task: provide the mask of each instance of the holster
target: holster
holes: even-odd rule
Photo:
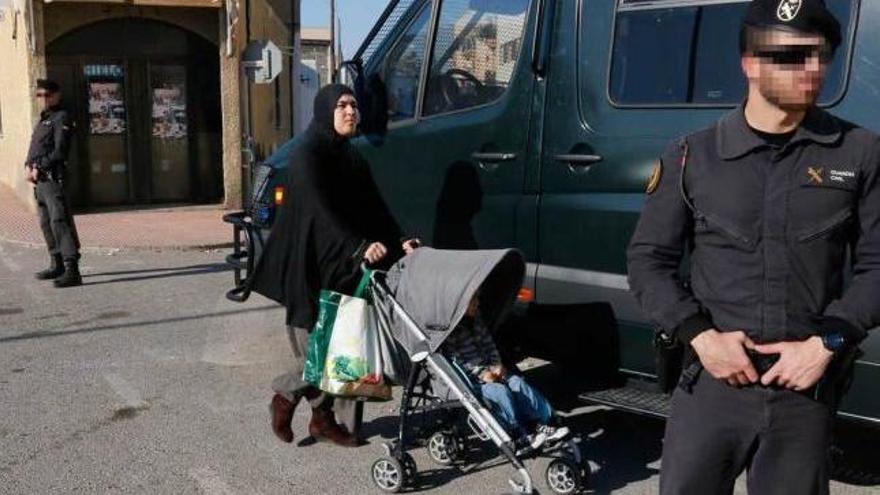
[[[669,393],[675,388],[678,383],[684,366],[686,367],[684,346],[671,335],[663,329],[656,329],[654,337],[655,359],[655,364],[658,380],[658,390],[664,393]]]

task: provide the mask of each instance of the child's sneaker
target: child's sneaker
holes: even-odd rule
[[[532,447],[534,440],[535,435],[528,434],[518,437],[515,441],[516,456],[524,455],[532,451],[535,448]]]
[[[529,436],[530,442],[530,448],[534,450],[538,449],[547,441],[547,437],[546,433],[539,431]]]
[[[566,437],[570,432],[569,428],[565,427],[555,427],[547,425],[539,425],[536,430],[531,446],[535,449],[539,448],[544,444],[549,442],[552,443],[560,440]]]

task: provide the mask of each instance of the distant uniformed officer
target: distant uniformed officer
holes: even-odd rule
[[[842,359],[880,320],[880,136],[832,116],[815,106],[830,59],[841,41],[840,26],[821,0],[752,0],[741,32],[741,65],[748,82],[747,101],[710,128],[685,137],[666,149],[649,185],[647,200],[628,252],[630,285],[647,315],[664,332],[684,345],[690,361],[672,400],[671,416],[666,426],[660,481],[662,495],[732,493],[735,479],[747,468],[749,494],[828,494],[828,458],[832,409],[823,392]],[[690,283],[684,283],[680,268],[686,252]],[[844,287],[849,256],[852,277]]]
[[[82,282],[78,267],[80,245],[75,225],[64,190],[67,157],[69,152],[72,129],[72,121],[68,113],[60,107],[61,95],[59,84],[50,80],[40,79],[37,83],[36,97],[40,100],[42,108],[40,119],[34,130],[25,164],[28,182],[33,183],[41,227],[51,258],[51,266],[35,275],[37,279],[46,280],[53,279],[56,287],[80,286]]]

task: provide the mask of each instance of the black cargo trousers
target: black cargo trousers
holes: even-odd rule
[[[732,494],[736,478],[747,469],[748,495],[827,495],[829,491],[830,448],[832,415],[830,406],[814,399],[812,393],[798,392],[777,387],[764,387],[759,384],[741,388],[733,387],[702,370],[690,390],[678,386],[673,394],[671,414],[665,429],[660,480],[660,495],[699,495]]]
[[[64,189],[63,180],[42,179],[35,185],[34,192],[37,204],[40,225],[50,256],[61,255],[64,261],[75,261],[79,259],[80,242]]]

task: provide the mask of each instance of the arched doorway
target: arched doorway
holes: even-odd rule
[[[139,18],[122,18],[103,21],[81,27],[54,40],[47,47],[47,74],[63,86],[65,107],[74,114],[76,129],[69,167],[71,202],[79,207],[165,203],[217,202],[223,194],[222,175],[219,56],[217,47],[194,33],[162,22]]]

